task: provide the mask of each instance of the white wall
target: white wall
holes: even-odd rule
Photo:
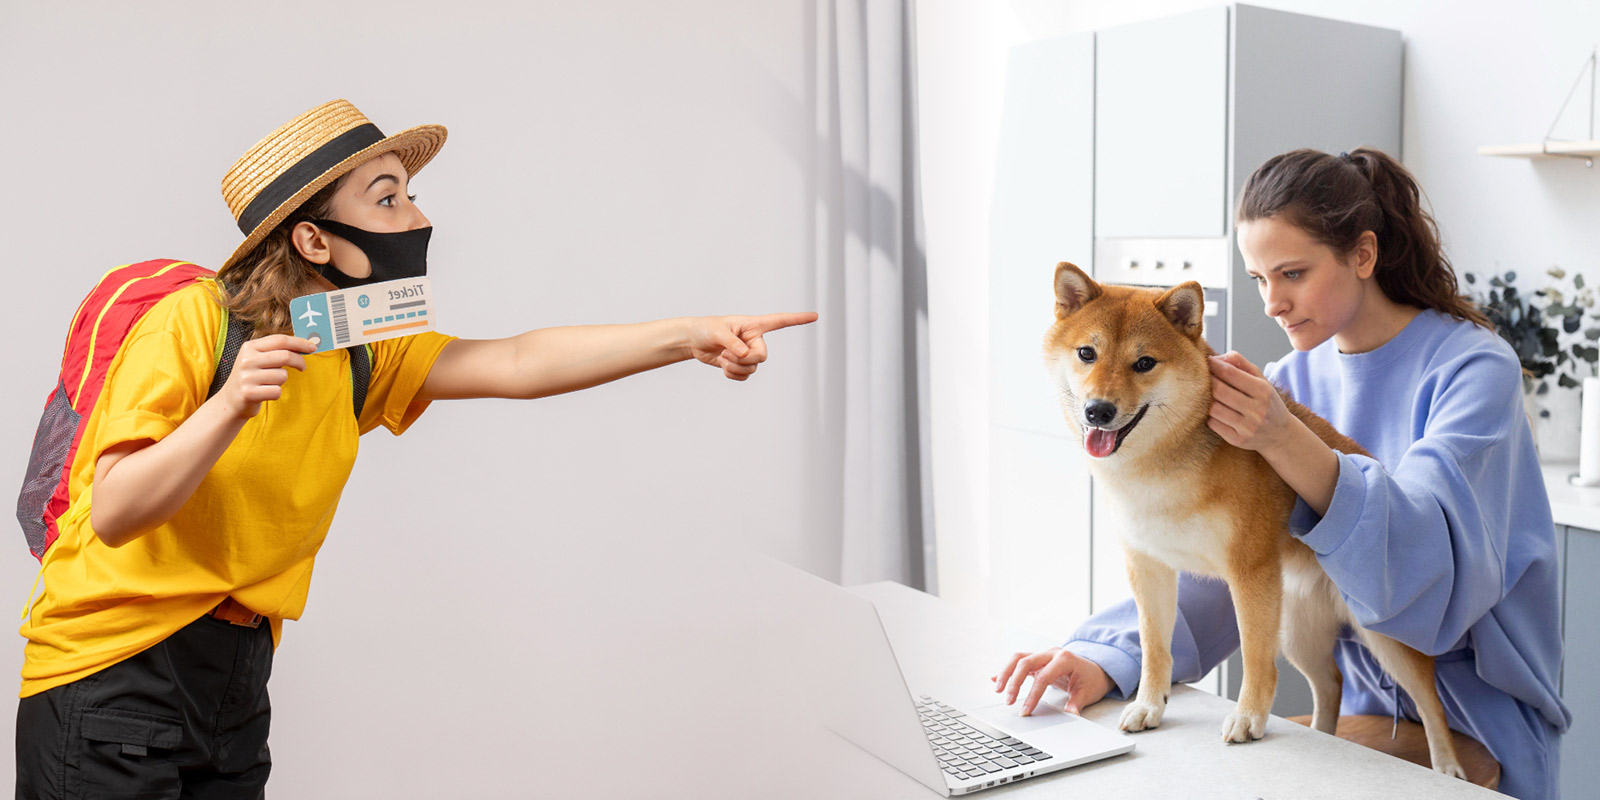
[[[814,309],[811,251],[811,25],[808,0],[378,3],[220,4],[187,0],[157,4],[6,2],[0,8],[0,151],[8,154],[0,214],[10,305],[0,322],[8,350],[0,436],[0,486],[18,486],[72,310],[105,269],[130,261],[171,256],[216,266],[241,240],[217,189],[223,172],[256,140],[303,110],[335,97],[349,98],[387,132],[430,121],[450,127],[446,147],[412,185],[436,227],[430,258],[442,329],[466,337],[500,337],[543,326]],[[706,635],[629,590],[644,561],[693,551],[668,545],[745,545],[837,578],[837,475],[818,453],[816,329],[770,335],[771,360],[744,384],[700,364],[684,364],[573,395],[541,400],[437,403],[407,436],[369,435],[320,558],[305,618],[288,624],[274,670],[275,797],[521,796],[531,776],[482,764],[528,763],[528,734],[556,701],[574,708],[641,707],[666,654],[633,652]],[[3,608],[20,609],[37,566],[16,534],[0,560]],[[628,619],[655,620],[620,643],[592,629]],[[0,649],[0,675],[20,670],[22,641]],[[0,753],[11,753],[12,724],[0,724]],[[11,782],[10,756],[0,758],[0,786]]]
[[[1483,0],[1449,3],[1412,0],[1270,0],[1257,5],[1398,29],[1405,36],[1403,158],[1430,200],[1457,271],[1486,272],[1516,268],[1528,289],[1542,284],[1544,268],[1555,263],[1600,280],[1600,171],[1579,162],[1510,160],[1478,156],[1477,146],[1541,140],[1600,33],[1600,3],[1564,0],[1511,5]],[[988,344],[987,279],[988,192],[992,183],[1006,47],[1030,41],[1220,5],[1208,0],[1101,2],[1091,0],[950,1],[919,4],[924,179],[934,345],[935,489],[939,512],[941,586],[961,588],[954,598],[978,609],[989,607],[986,555],[989,538],[985,472],[987,385],[954,377],[979,361]],[[1582,139],[1588,130],[1582,89],[1556,135]],[[1078,620],[1061,620],[1063,634]]]

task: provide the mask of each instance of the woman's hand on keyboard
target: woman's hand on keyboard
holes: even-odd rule
[[[1022,706],[1021,715],[1031,715],[1049,685],[1054,685],[1068,693],[1067,711],[1079,715],[1082,709],[1102,699],[1113,688],[1110,678],[1100,666],[1091,661],[1059,647],[1034,653],[1018,652],[1011,657],[998,676],[991,676],[996,692],[1005,692],[1007,705],[1015,703],[1025,678],[1032,677],[1032,684]]]

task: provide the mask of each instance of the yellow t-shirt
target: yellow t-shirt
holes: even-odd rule
[[[147,649],[206,613],[228,595],[269,620],[275,644],[281,637],[282,619],[298,619],[306,602],[315,556],[326,535],[357,452],[359,435],[382,425],[398,436],[427,408],[415,398],[436,358],[452,337],[431,332],[374,343],[370,387],[359,423],[354,417],[348,352],[340,350],[306,356],[306,371],[289,370],[281,399],[262,404],[176,515],[166,523],[116,549],[103,544],[91,528],[92,480],[99,455],[117,443],[141,439],[162,440],[203,404],[212,378],[216,336],[225,314],[204,284],[180,289],[154,306],[129,334],[108,371],[104,390],[88,418],[69,478],[70,505],[58,521],[59,537],[45,556],[42,572],[43,592],[20,631],[27,640],[20,696],[26,697],[87,676]]]

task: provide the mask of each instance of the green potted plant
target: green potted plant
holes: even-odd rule
[[[1580,387],[1583,378],[1596,375],[1596,366],[1600,361],[1600,325],[1595,325],[1595,291],[1585,283],[1582,274],[1573,273],[1567,284],[1568,272],[1554,265],[1545,271],[1551,283],[1530,293],[1520,292],[1515,285],[1516,272],[1489,276],[1486,287],[1478,286],[1478,277],[1471,272],[1463,273],[1470,295],[1493,324],[1497,333],[1511,345],[1521,364],[1530,421],[1538,435],[1542,422],[1552,417],[1552,407],[1572,406],[1571,419],[1557,422],[1576,426],[1577,392],[1565,391],[1551,392],[1552,384],[1562,391]],[[1567,457],[1566,450],[1575,437],[1537,436],[1542,446],[1554,445],[1563,452],[1545,455]]]

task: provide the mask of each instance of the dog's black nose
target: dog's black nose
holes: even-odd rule
[[[1117,416],[1117,408],[1113,403],[1101,400],[1096,400],[1088,403],[1084,408],[1084,417],[1089,424],[1102,427],[1110,423]]]

